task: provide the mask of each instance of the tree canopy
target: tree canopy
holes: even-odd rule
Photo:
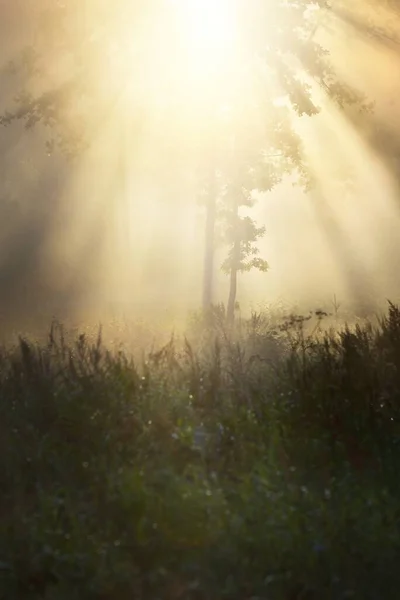
[[[190,35],[180,20],[179,0],[117,0],[111,4],[105,0],[72,0],[62,3],[38,0],[27,4],[25,16],[30,21],[30,41],[7,67],[14,76],[16,89],[15,103],[0,118],[3,126],[22,119],[28,129],[40,123],[48,129],[47,151],[59,147],[68,157],[77,157],[87,148],[110,114],[117,115],[130,140],[130,160],[134,165],[136,153],[140,153],[141,136],[148,136],[156,149],[154,173],[176,166],[193,174],[200,192],[205,189],[215,197],[206,201],[209,218],[207,243],[209,278],[211,274],[216,219],[222,215],[227,223],[227,239],[232,251],[223,266],[226,271],[234,255],[237,272],[254,267],[265,271],[267,263],[257,256],[254,243],[265,231],[248,217],[239,217],[239,207],[247,202],[254,190],[270,192],[286,175],[296,173],[300,184],[307,188],[313,182],[304,155],[301,136],[296,127],[296,118],[316,116],[320,111],[319,98],[325,97],[345,110],[369,111],[371,106],[362,94],[340,78],[331,59],[328,39],[334,19],[343,12],[343,5],[323,0],[232,0],[237,27],[235,43],[219,61],[217,55],[205,62],[206,44],[194,61],[190,54]],[[195,63],[202,63],[202,68],[196,70]],[[217,197],[221,210],[216,211]],[[239,246],[234,251],[234,239]]]

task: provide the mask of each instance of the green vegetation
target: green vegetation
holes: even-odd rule
[[[400,577],[397,565],[400,548],[399,421],[400,377],[400,310],[390,303],[388,313],[376,328],[368,323],[336,332],[322,332],[318,326],[323,314],[315,313],[316,328],[308,335],[304,318],[293,317],[280,325],[265,315],[254,315],[234,333],[226,333],[216,319],[207,332],[199,321],[192,326],[193,344],[174,340],[136,365],[123,352],[110,354],[99,338],[93,342],[82,335],[70,343],[61,326],[53,325],[47,344],[36,345],[23,339],[15,348],[2,351],[0,363],[1,428],[0,511],[0,597],[9,599],[187,599],[200,600],[398,598]]]

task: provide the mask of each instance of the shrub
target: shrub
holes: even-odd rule
[[[173,339],[138,362],[121,352],[106,351],[100,334],[93,340],[81,334],[72,340],[60,325],[53,324],[46,343],[35,343],[22,338],[14,348],[4,348],[0,355],[0,490],[0,595],[12,599],[108,599],[120,598],[201,599],[378,598],[397,598],[400,580],[396,566],[400,539],[398,468],[399,464],[400,310],[390,303],[388,313],[375,328],[369,322],[335,331],[321,331],[322,314],[274,322],[266,315],[254,315],[233,332],[226,329],[221,319],[205,332],[201,342]]]

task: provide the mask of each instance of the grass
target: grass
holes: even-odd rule
[[[397,599],[399,594],[400,510],[400,310],[392,304],[376,328],[367,322],[337,331],[322,331],[320,312],[310,322],[299,316],[273,323],[267,316],[254,314],[234,333],[225,332],[221,310],[206,325],[198,319],[192,324],[188,340],[173,340],[135,362],[126,353],[106,351],[100,336],[94,340],[81,335],[71,340],[61,326],[53,324],[46,343],[36,344],[22,338],[16,346],[3,349],[0,356],[0,597],[9,600],[126,600],[204,600]]]

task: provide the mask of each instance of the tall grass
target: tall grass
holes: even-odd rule
[[[53,324],[46,343],[35,344],[25,339],[0,353],[0,596],[8,599],[87,600],[161,599],[228,600],[363,599],[399,598],[400,574],[397,564],[400,550],[400,310],[391,304],[376,328],[369,323],[323,332],[321,311],[311,318],[293,317],[282,323],[255,313],[233,333],[225,330],[222,308],[206,324],[196,319],[185,340],[173,340],[136,361],[122,352],[107,352],[100,335],[94,340],[81,335],[71,340],[60,325]]]

